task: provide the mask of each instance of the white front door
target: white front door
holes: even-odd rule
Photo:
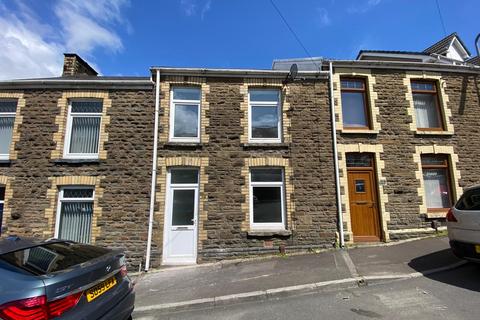
[[[177,169],[171,169],[168,173],[167,182],[168,186],[166,204],[165,220],[163,254],[163,264],[177,265],[180,264],[195,264],[197,252],[197,226],[198,204],[198,170],[190,168],[179,168]]]

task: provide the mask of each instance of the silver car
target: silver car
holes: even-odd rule
[[[122,252],[95,246],[60,240],[40,241],[29,239],[23,239],[15,236],[0,240],[0,319],[8,320],[31,319],[39,320],[54,319],[114,319],[123,320],[130,319],[134,306],[135,296],[132,283],[127,274],[124,255]]]
[[[466,190],[454,207],[450,209],[446,216],[448,233],[451,247],[456,256],[472,261],[480,262],[480,186],[476,186]]]

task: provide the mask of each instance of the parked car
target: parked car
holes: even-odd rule
[[[466,190],[454,207],[449,210],[446,217],[448,233],[451,248],[458,257],[477,262],[480,262],[480,186],[476,186]]]
[[[124,254],[119,251],[68,241],[58,240],[40,241],[32,239],[12,237],[0,240],[0,319],[11,320],[28,319],[32,320],[59,319],[110,319],[123,320],[130,319],[134,306],[135,295],[132,283],[127,274]]]

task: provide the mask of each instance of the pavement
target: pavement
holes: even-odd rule
[[[392,281],[375,285],[315,293],[307,293],[285,297],[278,297],[271,299],[237,303],[211,308],[197,308],[189,310],[165,312],[154,311],[133,319],[138,320],[221,320],[225,319],[234,320],[305,320],[318,319],[341,320],[366,320],[370,319],[407,320],[417,319],[426,320],[478,320],[478,301],[480,301],[480,265],[469,263],[453,270],[435,273],[431,276],[420,277],[398,281]]]
[[[466,263],[456,258],[451,252],[446,237],[437,237],[386,245],[361,247],[349,249],[339,249],[313,254],[280,256],[253,260],[230,261],[192,266],[161,269],[137,276],[135,317],[140,318],[144,315],[153,312],[166,312],[174,310],[187,310],[192,308],[220,306],[233,303],[262,300],[302,293],[337,290],[382,283],[393,280],[414,278],[456,268]]]

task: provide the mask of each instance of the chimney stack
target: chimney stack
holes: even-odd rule
[[[64,59],[63,72],[62,76],[80,76],[78,75],[86,76],[84,75],[91,76],[97,76],[98,73],[86,62],[78,55],[74,53],[64,53]]]

